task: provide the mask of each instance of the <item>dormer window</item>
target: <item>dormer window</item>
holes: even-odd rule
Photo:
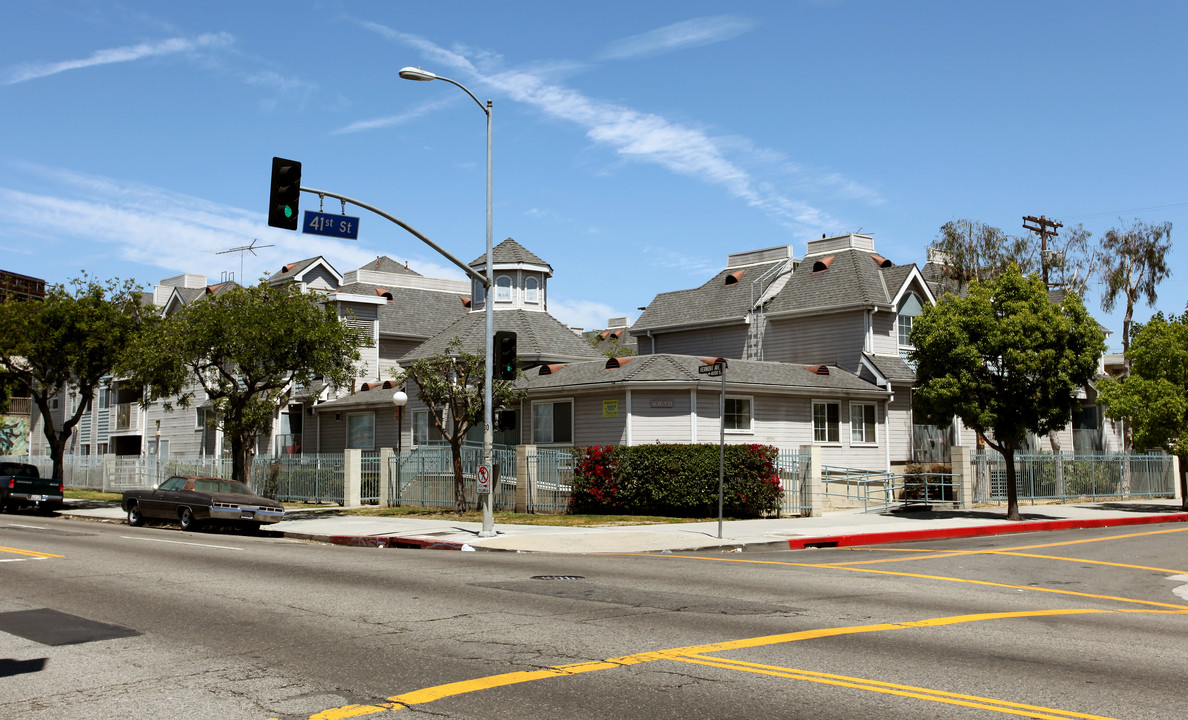
[[[530,303],[539,303],[539,285],[538,280],[534,277],[528,277],[525,282],[525,302]]]
[[[501,275],[496,280],[495,302],[512,302],[512,280],[510,276]]]
[[[901,302],[898,314],[898,335],[899,355],[906,360],[908,352],[914,349],[909,337],[915,317],[920,315],[923,310],[923,305],[918,295],[914,293],[908,293]]]

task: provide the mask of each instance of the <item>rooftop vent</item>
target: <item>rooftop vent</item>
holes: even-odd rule
[[[835,257],[836,256],[829,256],[815,262],[813,266],[812,273],[821,272],[825,271],[829,268]]]
[[[817,375],[826,376],[830,376],[830,371],[828,366],[824,365],[815,365],[813,366],[805,366],[805,369]]]
[[[554,374],[566,366],[563,364],[554,364],[552,365],[545,365],[541,367],[538,373],[539,376],[545,376]]]
[[[870,256],[875,262],[878,267],[883,268],[889,268],[893,266],[893,263],[889,260],[879,255],[872,253]]]
[[[745,272],[745,270],[739,270],[734,272],[727,275],[724,280],[724,285],[733,285],[738,283],[742,276]]]
[[[624,357],[620,358],[616,357],[612,357],[607,360],[604,369],[616,369],[620,368],[634,360],[634,357]]]

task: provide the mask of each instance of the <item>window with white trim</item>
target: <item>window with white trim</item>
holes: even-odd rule
[[[877,443],[877,410],[876,405],[867,403],[850,403],[851,444],[872,444]]]
[[[472,307],[484,302],[486,288],[484,284],[476,281],[474,284]]]
[[[427,444],[429,436],[429,412],[426,410],[418,410],[412,412],[412,443],[414,446]]]
[[[840,438],[839,424],[840,420],[840,404],[836,402],[813,401],[812,406],[814,443],[840,443]]]
[[[351,449],[373,450],[375,442],[375,414],[370,413],[353,413],[347,415],[347,439],[346,448]]]
[[[525,302],[532,303],[539,303],[539,285],[538,280],[534,277],[528,277],[525,281]]]
[[[724,431],[729,432],[734,432],[738,433],[749,432],[753,431],[752,402],[750,397],[728,397],[724,401]]]
[[[532,402],[532,440],[534,444],[567,443],[573,443],[573,400],[564,400],[549,402]]]
[[[899,355],[906,360],[908,352],[915,349],[910,340],[910,334],[914,321],[914,317],[919,316],[923,311],[923,305],[918,295],[910,291],[901,302],[898,312],[898,335]]]
[[[505,275],[501,275],[496,280],[495,302],[512,302],[512,277]]]

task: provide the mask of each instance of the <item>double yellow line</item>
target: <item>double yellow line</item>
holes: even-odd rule
[[[0,552],[5,552],[39,559],[60,558],[65,556],[36,551],[5,547],[0,546]]]

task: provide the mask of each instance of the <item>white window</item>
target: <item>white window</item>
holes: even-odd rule
[[[529,303],[539,303],[539,285],[538,280],[534,277],[528,277],[525,282],[525,301]]]
[[[565,443],[573,443],[573,406],[571,400],[550,402],[533,402],[532,407],[532,438],[534,444]]]
[[[206,408],[195,408],[196,420],[195,429],[205,430],[208,426],[209,415],[208,417],[209,410]]]
[[[724,403],[724,431],[729,432],[749,432],[753,430],[752,421],[752,405],[751,398],[743,397],[726,397]]]
[[[813,421],[814,443],[840,443],[839,425],[840,411],[840,405],[836,402],[813,401],[812,407],[813,415]]]
[[[108,450],[108,443],[104,442],[99,442],[101,443],[97,443],[97,449],[96,451],[98,455],[103,455],[107,454]]]
[[[872,444],[877,443],[876,424],[876,408],[875,404],[850,403],[851,443],[856,444]]]
[[[906,360],[908,352],[914,349],[910,340],[910,334],[914,321],[914,317],[919,316],[923,310],[923,305],[919,297],[914,293],[908,293],[901,302],[898,314],[898,343],[900,356]]]
[[[472,301],[472,307],[483,302],[485,295],[485,285],[480,282],[474,282],[474,297]]]
[[[439,443],[444,441],[444,436],[433,424],[428,410],[417,410],[412,412],[412,442],[414,446],[432,443]]]
[[[495,298],[496,302],[512,302],[512,281],[511,276],[503,275],[496,278],[496,285]]]
[[[375,418],[374,413],[357,413],[347,415],[347,448],[354,449],[370,450],[374,449],[375,435]]]
[[[59,398],[56,396],[50,399],[50,409],[55,410],[59,409]]]

